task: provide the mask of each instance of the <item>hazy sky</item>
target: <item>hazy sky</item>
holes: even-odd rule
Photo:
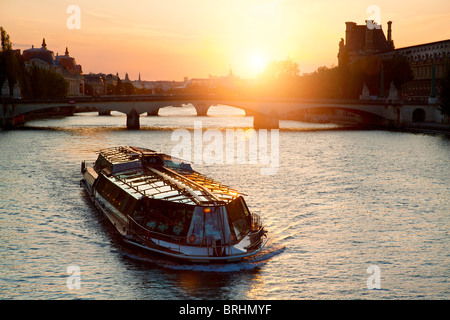
[[[379,0],[313,0],[144,0],[38,0],[0,0],[0,23],[10,35],[14,48],[24,50],[33,46],[40,47],[44,36],[49,50],[63,55],[66,45],[71,55],[82,65],[84,73],[94,72],[117,73],[123,78],[127,71],[132,80],[137,79],[139,71],[143,80],[181,80],[185,77],[206,77],[210,74],[219,76],[228,74],[230,66],[235,74],[243,78],[253,77],[262,71],[268,62],[289,57],[299,64],[301,72],[312,72],[320,66],[336,65],[339,39],[345,37],[345,21],[353,21],[363,25],[367,19],[379,20],[386,34],[387,21],[392,20],[393,38],[396,48],[429,42],[450,39],[450,0],[407,1]],[[80,29],[69,29],[66,24],[71,15],[66,9],[71,5],[80,7]]]

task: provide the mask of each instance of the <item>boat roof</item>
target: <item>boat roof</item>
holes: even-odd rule
[[[238,191],[192,169],[191,165],[187,162],[163,153],[148,149],[128,146],[122,146],[100,150],[99,154],[112,165],[109,172],[105,173],[106,178],[116,184],[128,193],[138,199],[145,197],[193,205],[212,206],[227,203],[233,200],[243,194]],[[162,159],[161,163],[153,164],[147,160],[156,157]]]

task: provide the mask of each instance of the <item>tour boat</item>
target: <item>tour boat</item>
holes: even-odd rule
[[[192,169],[191,164],[169,155],[144,148],[129,146],[122,146],[99,150],[97,160],[90,165],[83,161],[81,167],[83,178],[80,182],[98,210],[103,213],[114,226],[125,242],[146,250],[187,261],[205,263],[238,261],[256,254],[266,245],[268,236],[257,214],[251,213],[241,193]]]

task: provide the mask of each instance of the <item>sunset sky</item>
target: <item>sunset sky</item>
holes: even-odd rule
[[[245,78],[251,78],[259,74],[270,61],[290,58],[299,64],[301,72],[312,72],[320,66],[332,66],[337,64],[338,45],[340,38],[345,38],[345,21],[353,21],[363,25],[375,13],[366,11],[373,4],[380,9],[379,19],[386,34],[387,21],[392,20],[393,38],[396,48],[435,41],[450,39],[450,0],[406,1],[378,0],[352,0],[346,1],[324,0],[309,1],[297,0],[107,0],[38,0],[0,0],[0,24],[10,35],[14,48],[24,50],[33,46],[40,47],[44,36],[49,50],[63,55],[67,45],[70,53],[82,67],[84,73],[119,73],[122,79],[127,71],[131,80],[137,79],[140,71],[143,80],[181,80],[185,77],[206,77],[210,74],[218,76],[227,75],[231,66],[235,75]],[[80,29],[69,29],[66,22],[70,15],[66,10],[71,4],[80,7]]]

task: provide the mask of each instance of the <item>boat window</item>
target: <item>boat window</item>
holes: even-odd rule
[[[250,228],[251,216],[246,205],[244,200],[241,196],[226,205],[226,208],[231,225],[231,229],[234,230],[235,234],[237,238],[241,238],[249,232]]]
[[[120,209],[124,214],[129,215],[133,212],[134,209],[137,202],[137,201],[135,198],[128,194],[126,194],[125,198],[122,204],[121,205]]]
[[[145,165],[154,166],[159,166],[163,165],[163,161],[160,156],[152,155],[154,156],[145,156],[143,159],[143,161]]]
[[[181,164],[180,162],[180,168],[184,170],[194,171],[193,170],[191,166],[191,164],[182,162]]]
[[[137,200],[130,195],[125,191],[107,179],[101,174],[98,179],[98,184],[97,182],[96,190],[110,203],[120,211],[128,216],[132,212],[136,204]]]
[[[99,172],[104,169],[106,168],[110,170],[113,169],[110,167],[112,167],[109,161],[106,160],[103,156],[104,155],[99,155],[95,163],[94,168],[97,172]]]
[[[183,237],[187,236],[195,207],[190,205],[173,203],[166,201],[154,199],[145,199],[141,201],[140,205],[133,215],[134,220],[135,220],[146,229],[159,233],[172,236]]]
[[[220,245],[222,245],[229,242],[230,238],[230,230],[228,221],[225,210],[222,205],[218,207],[204,207],[203,209],[205,213],[205,230],[206,240],[209,246],[214,243],[217,244],[220,239]]]
[[[164,165],[170,168],[182,169],[183,170],[194,171],[189,163],[180,162],[176,162],[171,160],[164,160]]]
[[[187,240],[187,244],[215,246],[221,246],[230,243],[230,229],[226,211],[224,206],[210,207],[203,207],[199,206],[195,208]]]
[[[105,186],[107,181],[105,177],[103,175],[99,175],[98,179],[96,181],[96,186],[95,186],[97,190],[103,190]]]
[[[142,169],[142,166],[140,161],[138,160],[134,161],[115,164],[112,169],[112,174],[124,171]]]
[[[222,238],[222,229],[223,231],[221,220],[222,220],[218,213],[219,209],[219,208],[214,207],[210,208],[205,206],[204,210],[205,214],[205,232],[208,238],[209,237],[214,238],[218,238],[218,239]]]
[[[189,244],[194,244],[198,245],[203,243],[204,231],[204,211],[202,207],[196,207],[193,213],[192,221],[190,227],[188,235],[187,242]]]

